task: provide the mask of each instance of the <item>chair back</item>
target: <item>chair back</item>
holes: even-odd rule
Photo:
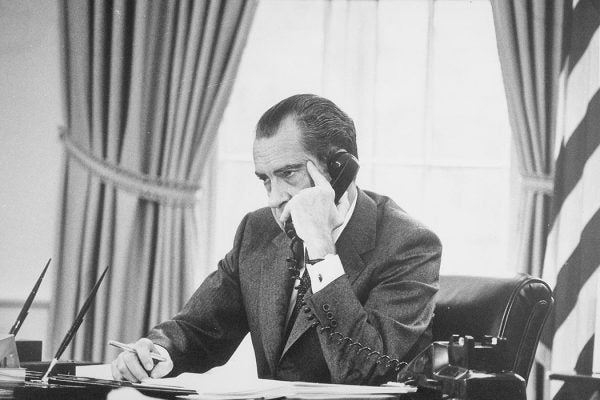
[[[542,280],[525,274],[520,274],[509,278],[464,276],[452,276],[448,275],[440,277],[440,289],[436,298],[437,302],[433,322],[433,341],[448,341],[452,334],[469,335],[476,338],[488,335],[507,338],[508,359],[511,360],[512,370],[527,380],[534,360],[536,350],[544,323],[548,316],[553,303],[552,292],[549,286]]]

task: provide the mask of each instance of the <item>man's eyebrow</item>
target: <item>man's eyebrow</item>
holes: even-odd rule
[[[301,169],[305,167],[305,163],[301,162],[302,163],[289,164],[282,167],[274,171],[274,175],[279,174],[285,171],[293,170],[297,170]],[[267,178],[266,174],[255,171],[255,175],[260,179],[263,180]]]
[[[294,164],[289,164],[274,171],[275,174],[290,170],[298,170],[303,168],[304,166],[305,168],[305,163],[298,163]]]

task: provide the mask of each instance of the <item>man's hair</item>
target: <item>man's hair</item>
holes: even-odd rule
[[[290,117],[295,121],[302,133],[302,143],[305,150],[311,154],[319,161],[326,164],[331,153],[340,149],[344,149],[358,158],[355,127],[352,119],[330,100],[311,94],[299,94],[284,99],[265,112],[257,123],[256,132],[256,139],[273,137],[277,132],[281,123],[285,118]]]

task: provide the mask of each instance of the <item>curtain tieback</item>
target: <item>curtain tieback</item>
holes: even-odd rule
[[[524,187],[529,190],[549,195],[552,195],[554,190],[554,178],[549,175],[533,175],[521,173],[521,181]]]
[[[61,127],[59,136],[69,156],[70,156],[90,172],[100,178],[103,182],[132,193],[143,199],[177,207],[193,207],[198,200],[197,193],[200,189],[199,184],[164,179],[160,177],[155,177],[125,169],[119,166],[93,155],[90,151],[84,149],[71,139],[66,127]]]

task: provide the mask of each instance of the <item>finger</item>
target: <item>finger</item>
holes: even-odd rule
[[[150,378],[161,378],[167,375],[173,368],[173,363],[170,357],[167,361],[158,363],[151,372],[150,376],[152,377]]]
[[[165,357],[166,361],[157,363],[154,368],[151,372],[150,376],[153,378],[160,378],[165,376],[170,373],[174,366],[173,362],[168,351],[163,347],[159,345],[154,345],[155,349],[161,356]]]
[[[115,366],[122,379],[127,380],[133,382],[139,382],[138,378],[131,372],[127,363],[125,359],[126,353],[121,353],[115,361]]]
[[[135,343],[133,347],[136,352],[138,357],[141,364],[145,369],[147,371],[151,371],[154,367],[154,362],[151,356],[151,352],[155,349],[154,345],[150,340],[146,338],[142,338]]]
[[[309,176],[311,177],[315,186],[326,187],[331,187],[330,183],[326,177],[321,173],[313,162],[309,160],[306,165]]]
[[[279,218],[280,223],[283,224],[291,217],[291,210],[290,205],[293,199],[293,198],[286,203]]]
[[[123,354],[123,360],[125,364],[126,370],[134,377],[133,381],[140,381],[143,379],[148,378],[148,373],[146,369],[142,365],[137,355],[136,354],[127,352],[127,353]],[[127,374],[123,375],[129,380],[130,380]]]
[[[117,367],[117,359],[116,359],[112,361],[111,366],[111,372],[114,380],[121,380],[125,378],[123,376]]]

